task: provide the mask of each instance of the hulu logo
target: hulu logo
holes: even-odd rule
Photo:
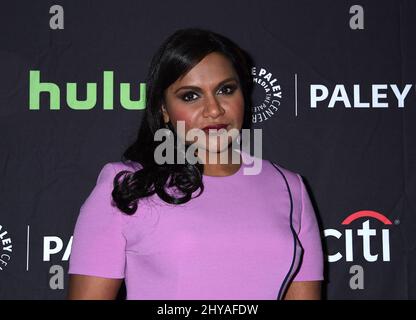
[[[40,106],[40,93],[45,92],[49,93],[50,99],[50,110],[60,110],[60,104],[61,90],[57,84],[49,82],[41,82],[40,77],[40,71],[36,70],[30,70],[29,81],[29,110],[39,110]],[[84,101],[77,98],[77,83],[66,83],[66,100],[68,107],[74,110],[89,110],[95,107],[97,102],[97,83],[87,83],[86,88],[86,97]],[[140,110],[145,108],[146,100],[146,83],[140,83],[139,90],[139,101],[132,101],[130,98],[130,92],[131,88],[129,83],[120,83],[120,102],[122,107],[128,110]],[[113,110],[114,98],[114,80],[113,71],[104,71],[102,88],[103,92],[103,110]]]

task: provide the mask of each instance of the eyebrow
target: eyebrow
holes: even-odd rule
[[[230,77],[228,78],[223,80],[216,86],[216,90],[217,89],[222,85],[225,83],[230,81],[233,80],[237,82],[239,81],[235,78],[237,77]],[[182,86],[174,91],[174,93],[176,93],[180,90],[183,89],[187,89],[200,90],[200,88],[196,86]]]

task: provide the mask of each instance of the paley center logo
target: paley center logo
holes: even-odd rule
[[[281,87],[277,79],[270,70],[264,67],[252,67],[251,73],[253,78],[254,88],[254,100],[252,120],[253,123],[262,122],[270,118],[275,115],[278,110],[279,106],[281,105],[282,93]]]
[[[385,216],[379,212],[368,210],[361,210],[350,215],[342,221],[342,226],[346,226],[342,231],[335,229],[324,229],[324,236],[334,238],[343,241],[343,252],[337,252],[328,254],[328,262],[336,262],[344,259],[348,262],[353,262],[358,255],[362,255],[367,262],[375,262],[380,259],[384,262],[390,262],[390,229],[392,222]],[[373,241],[381,241],[381,254],[372,252],[372,245]],[[362,248],[361,252],[354,252],[354,249],[360,250],[358,245],[354,246],[355,242],[360,240],[361,237]],[[359,228],[352,227],[352,224],[357,220],[364,220]],[[375,224],[380,225],[380,221],[384,227],[381,228]],[[381,240],[379,235],[381,231]]]
[[[12,249],[12,241],[9,235],[7,230],[1,225],[0,226],[0,239],[1,243],[0,250],[0,271],[4,271],[5,266],[6,268],[11,259]]]
[[[319,106],[325,106],[330,109],[335,107],[336,104],[341,107],[358,109],[369,108],[387,108],[392,107],[405,108],[405,100],[409,93],[412,86],[412,84],[407,84],[403,87],[395,84],[373,84],[369,87],[362,88],[359,84],[354,84],[351,91],[351,86],[346,86],[342,84],[336,84],[333,89],[322,84],[310,84],[310,108],[315,109]],[[390,106],[386,99],[391,95],[393,95],[397,105]],[[364,101],[361,96],[365,90],[371,97],[368,101]],[[330,95],[330,89],[332,92]]]

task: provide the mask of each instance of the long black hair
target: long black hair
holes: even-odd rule
[[[146,106],[138,132],[136,141],[125,150],[122,161],[124,163],[131,161],[139,163],[140,169],[133,172],[124,170],[119,172],[114,178],[112,196],[117,207],[126,214],[131,215],[135,213],[139,199],[147,197],[156,193],[161,199],[170,204],[183,204],[192,199],[192,194],[199,189],[198,196],[204,191],[203,178],[203,164],[199,163],[193,164],[188,163],[185,157],[185,163],[163,164],[156,163],[154,159],[154,150],[161,143],[154,140],[154,134],[159,129],[168,127],[171,131],[176,144],[176,132],[171,122],[164,124],[161,106],[164,101],[164,94],[166,89],[179,78],[201,61],[207,54],[214,52],[219,52],[229,59],[238,75],[244,99],[244,117],[242,129],[250,129],[252,121],[251,103],[250,99],[252,90],[251,61],[249,55],[228,38],[217,33],[199,28],[188,28],[177,30],[165,40],[152,58],[146,80]],[[168,190],[172,187],[181,194],[177,197]],[[177,151],[177,146],[175,145],[175,156]]]

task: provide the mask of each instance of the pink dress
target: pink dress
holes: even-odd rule
[[[139,168],[137,163],[110,162],[104,165],[98,177],[96,185],[82,206],[74,232],[68,273],[121,279],[125,279],[127,299],[165,299],[169,300],[182,299],[190,300],[209,299],[217,300],[256,299],[268,300],[281,299],[290,281],[302,281],[323,280],[323,256],[320,234],[315,214],[301,176],[262,158],[262,169],[259,175],[245,175],[244,170],[253,157],[242,151],[243,164],[235,174],[224,177],[203,176],[204,192],[184,205],[169,205],[154,195],[140,201],[135,215],[128,216],[112,205],[113,177],[121,170],[132,171]]]

